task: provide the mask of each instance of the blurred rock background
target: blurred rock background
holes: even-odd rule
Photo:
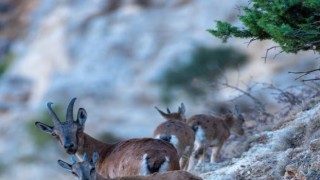
[[[235,39],[225,45],[205,31],[212,28],[215,20],[229,21],[235,24],[239,23],[235,17],[240,13],[238,8],[248,2],[232,0],[227,1],[183,0],[162,1],[148,0],[32,0],[25,1],[15,0],[1,0],[0,5],[0,179],[71,179],[72,175],[60,168],[56,163],[57,159],[69,160],[60,146],[48,135],[41,132],[33,126],[35,121],[50,122],[46,109],[46,103],[50,101],[54,103],[54,108],[62,118],[70,98],[77,97],[76,108],[81,107],[87,108],[88,116],[85,132],[97,138],[109,142],[136,137],[150,137],[155,127],[164,120],[155,111],[154,107],[176,109],[182,101],[186,104],[187,116],[197,113],[219,113],[223,109],[232,107],[236,101],[229,101],[239,95],[239,91],[228,88],[218,88],[215,82],[222,81],[244,89],[252,82],[271,83],[280,88],[302,85],[287,72],[311,69],[317,65],[316,55],[307,52],[296,55],[281,54],[272,60],[277,51],[270,51],[267,63],[263,59],[266,49],[273,46],[273,42],[253,42],[247,47],[249,41]],[[260,86],[255,89],[255,95],[266,104],[269,112],[277,112],[281,106],[272,97],[272,92]],[[236,102],[245,104],[247,111],[254,109],[255,104],[250,101],[239,98]],[[225,156],[232,157],[241,155],[225,152]],[[247,126],[256,122],[253,118],[247,122]]]

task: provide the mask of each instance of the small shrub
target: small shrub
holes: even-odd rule
[[[167,103],[175,94],[174,90],[178,89],[194,98],[200,97],[206,93],[208,88],[208,84],[217,78],[218,78],[222,71],[228,68],[234,68],[239,66],[245,63],[247,59],[246,55],[232,48],[219,48],[201,47],[197,47],[191,55],[191,61],[186,64],[179,64],[174,67],[167,70],[164,75],[160,80],[163,85],[163,91],[162,100]]]
[[[2,59],[0,59],[0,78],[3,75],[10,66],[15,58],[15,54],[11,53],[9,53]]]
[[[20,157],[18,160],[20,163],[29,164],[33,163],[40,160],[39,159],[36,155],[25,155],[27,156]]]

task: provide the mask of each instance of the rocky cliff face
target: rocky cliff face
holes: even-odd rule
[[[0,112],[1,118],[0,135],[0,179],[70,179],[72,176],[58,167],[55,160],[68,158],[56,142],[50,141],[51,137],[38,131],[32,124],[36,121],[43,121],[48,117],[44,103],[51,101],[55,103],[54,108],[61,109],[59,114],[64,115],[66,105],[72,97],[78,97],[76,107],[86,107],[89,117],[85,131],[98,138],[111,140],[110,133],[122,139],[126,138],[151,136],[153,130],[162,120],[153,107],[165,105],[160,103],[160,86],[157,82],[167,68],[176,66],[178,62],[187,63],[191,52],[196,46],[221,46],[220,42],[204,30],[212,28],[214,20],[227,20],[235,23],[236,7],[242,4],[235,0],[225,2],[198,0],[176,0],[168,2],[153,1],[115,0],[106,1],[92,0],[34,0],[22,5],[15,1],[7,7],[17,7],[19,13],[10,14],[15,21],[7,20],[3,22],[10,24],[1,36],[0,48],[5,47],[8,41],[14,58],[6,72],[0,78]],[[281,143],[281,141],[272,142],[276,137],[285,138],[284,132],[291,133],[304,128],[290,125],[288,129],[258,133],[250,144],[250,149],[243,147],[243,151],[248,150],[241,158],[215,165],[206,165],[196,173],[206,172],[200,176],[210,179],[216,175],[221,178],[238,177],[254,177],[253,166],[261,168],[269,153],[276,152],[274,143]],[[273,62],[265,63],[259,60],[267,47],[271,46],[273,42],[261,43],[254,42],[247,50],[243,41],[234,40],[228,44],[248,53],[252,62],[237,71],[225,72],[230,81],[235,83],[240,75],[242,81],[247,82],[254,77],[256,81],[266,82],[272,80],[281,85],[294,79],[282,71],[283,67],[295,67],[300,57],[307,55],[291,57],[291,61]],[[211,111],[206,105],[215,103],[210,97],[204,102],[194,102],[191,97],[177,96],[172,101],[172,108],[183,101],[187,106],[187,115]],[[312,154],[317,147],[315,138],[309,138],[310,142],[300,144],[290,150],[290,146],[282,147],[274,161],[278,160],[282,157],[288,158],[290,153],[302,154],[297,149],[302,146]],[[213,91],[220,96],[215,100],[226,101],[234,91]],[[305,118],[307,113],[312,114],[311,120],[318,117],[317,105],[314,110],[300,113]],[[306,118],[301,122],[293,117],[292,124],[300,123],[308,124]],[[301,165],[291,166],[297,169],[297,175],[304,170]],[[258,158],[265,159],[259,164]],[[259,139],[265,139],[263,143],[258,142]],[[270,172],[273,170],[269,169],[261,172]],[[278,174],[284,173],[283,168]],[[302,64],[307,69],[309,65]],[[276,74],[276,78],[271,78]]]
[[[320,179],[319,168],[319,136],[320,104],[316,104],[309,110],[304,111],[298,110],[292,116],[281,119],[276,119],[277,125],[272,128],[272,130],[258,133],[251,137],[250,137],[244,142],[248,149],[238,158],[231,159],[217,164],[206,164],[198,166],[197,171],[204,172],[200,175],[205,179],[286,179],[297,179],[301,180],[308,179]]]

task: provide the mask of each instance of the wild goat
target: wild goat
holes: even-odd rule
[[[178,152],[178,154],[180,158],[180,165],[181,169],[186,170],[188,170],[193,167],[188,167],[189,159],[193,149],[195,138],[195,134],[193,130],[186,123],[185,111],[185,107],[183,103],[180,104],[182,105],[178,108],[178,112],[174,113],[171,113],[169,109],[167,107],[167,114],[156,107],[155,107],[162,117],[164,117],[167,121],[164,122],[159,125],[158,125],[153,134],[153,137],[157,139],[161,139],[169,142],[174,145]]]
[[[117,144],[110,144],[104,143],[93,138],[84,132],[84,126],[87,118],[87,114],[84,108],[79,108],[77,118],[75,121],[73,117],[73,108],[76,98],[73,98],[69,104],[67,109],[66,122],[61,122],[51,107],[52,103],[47,104],[48,109],[53,122],[53,127],[37,121],[35,124],[40,130],[50,134],[58,140],[68,154],[76,154],[81,157],[85,152],[91,154],[94,152],[98,152],[101,158],[97,165],[97,172],[107,178],[119,177],[119,176],[142,175],[148,175],[157,172],[162,172],[172,170],[179,170],[179,157],[175,148],[170,143],[160,140],[150,138],[132,139],[116,143]]]
[[[99,157],[98,153],[94,152],[92,156],[91,161],[89,161],[88,155],[84,155],[84,158],[82,162],[77,162],[75,156],[71,156],[71,158],[72,164],[70,164],[61,160],[58,160],[58,163],[61,167],[66,169],[71,172],[80,180],[110,180],[109,178],[105,178],[96,172],[95,167]],[[159,173],[155,173],[151,175],[147,176],[131,176],[112,178],[112,180],[201,180],[201,178],[193,175],[191,173],[184,171],[169,171],[167,172]]]
[[[202,114],[194,115],[187,120],[187,124],[192,127],[195,132],[195,149],[191,158],[192,162],[191,161],[192,166],[195,165],[193,160],[198,160],[201,156],[203,161],[209,159],[205,157],[207,148],[210,148],[217,147],[215,154],[212,150],[210,161],[212,163],[218,160],[221,148],[230,135],[230,133],[234,133],[238,135],[243,135],[244,133],[242,126],[244,122],[244,119],[238,108],[239,107],[235,107],[236,115],[230,111],[227,115],[220,117]]]

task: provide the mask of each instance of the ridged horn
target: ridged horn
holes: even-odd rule
[[[70,122],[74,121],[73,112],[74,102],[75,104],[76,98],[73,98],[70,102],[68,106],[66,116],[66,120],[67,122],[72,121]]]
[[[54,111],[53,110],[51,106],[51,105],[54,103],[51,102],[47,103],[47,107],[49,111],[49,113],[53,122],[55,126],[61,123],[60,122],[60,121],[58,117]]]

